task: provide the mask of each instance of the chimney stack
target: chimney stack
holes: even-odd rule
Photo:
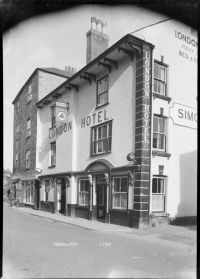
[[[91,20],[91,29],[86,33],[87,39],[86,59],[86,65],[103,52],[108,48],[109,40],[109,39],[108,35],[104,34],[106,33],[106,29],[107,23],[102,22],[100,19],[96,19],[96,17],[92,17]]]

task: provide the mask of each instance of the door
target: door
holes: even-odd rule
[[[62,179],[61,190],[61,206],[60,213],[65,214],[66,206],[66,185],[64,179]]]
[[[35,184],[35,209],[39,209],[40,194],[40,186],[39,181],[36,181]]]
[[[104,177],[97,177],[96,181],[96,185],[97,203],[97,219],[105,219],[106,207],[106,183]]]

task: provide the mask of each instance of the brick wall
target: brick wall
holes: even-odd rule
[[[18,161],[18,169],[14,168],[13,167],[14,173],[21,173],[25,172],[30,175],[35,168],[36,154],[36,143],[37,121],[37,109],[35,104],[38,100],[38,78],[36,73],[32,79],[32,99],[28,104],[27,102],[28,88],[29,82],[16,101],[14,111],[14,126],[13,157],[13,166],[15,166],[15,155],[17,151],[16,148],[16,143],[17,137],[19,142],[18,153],[19,154]],[[26,172],[26,151],[30,149],[30,170]],[[31,134],[28,139],[26,135],[27,129],[27,120],[30,116],[31,122]],[[19,124],[19,136],[16,135],[16,125]],[[19,99],[19,113],[17,113],[17,103]]]

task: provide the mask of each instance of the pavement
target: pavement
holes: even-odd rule
[[[126,227],[78,218],[74,218],[40,211],[24,207],[11,207],[4,202],[3,219],[3,279],[32,278],[153,278],[159,278],[196,279],[196,227],[183,227],[170,225],[157,228],[151,228],[139,230]]]
[[[149,227],[141,229],[137,229],[118,225],[105,223],[93,220],[92,221],[87,219],[75,217],[71,217],[65,216],[61,214],[55,214],[30,208],[24,207],[17,207],[13,206],[12,209],[14,210],[18,210],[25,213],[35,216],[52,220],[55,222],[59,222],[82,228],[89,230],[99,231],[104,232],[111,232],[116,233],[118,232],[132,234],[140,236],[149,236],[156,237],[171,241],[175,241],[180,242],[191,245],[196,245],[196,236],[197,238],[196,229],[197,229],[195,225],[189,226],[164,225],[157,227]]]

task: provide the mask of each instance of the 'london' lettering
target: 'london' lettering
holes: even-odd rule
[[[49,139],[50,139],[56,136],[60,135],[64,132],[70,131],[72,128],[72,123],[71,121],[66,123],[65,123],[59,126],[60,127],[50,128],[49,131]]]

